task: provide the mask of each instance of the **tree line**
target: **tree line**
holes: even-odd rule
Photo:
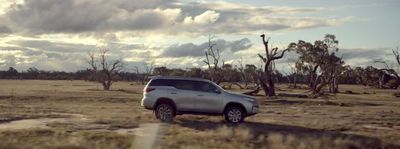
[[[345,66],[343,73],[337,78],[338,84],[352,84],[368,86],[379,88],[396,89],[399,85],[397,82],[397,78],[393,75],[389,75],[387,71],[382,69],[371,66],[363,67],[353,67]],[[7,70],[0,70],[0,79],[40,80],[76,80],[97,81],[90,69],[80,70],[75,72],[53,71],[38,70],[37,68],[33,67],[23,71],[18,71],[12,67]],[[168,68],[163,66],[152,68],[151,73],[143,72],[133,72],[121,71],[112,79],[115,81],[131,81],[138,82],[141,84],[145,84],[151,76],[165,76],[188,77],[192,77],[210,79],[210,73],[208,69],[194,68],[185,69],[177,68]],[[224,64],[222,67],[217,69],[216,76],[220,78],[220,82],[233,83],[232,85],[237,85],[244,89],[250,89],[257,85],[258,81],[256,76],[253,74],[261,73],[262,69],[257,67],[253,64],[247,64],[243,66],[228,64]],[[308,74],[292,72],[290,73],[282,73],[276,70],[273,73],[274,79],[273,77],[274,82],[287,84],[292,88],[296,88],[300,84],[306,84],[310,82],[310,75]]]
[[[168,68],[164,66],[160,66],[156,67],[152,64],[147,64],[143,70],[135,66],[132,71],[125,71],[123,61],[119,59],[113,60],[108,57],[110,51],[106,49],[100,49],[98,53],[88,53],[87,60],[88,68],[74,72],[52,71],[47,71],[39,70],[33,67],[23,71],[19,72],[14,68],[10,66],[8,70],[0,71],[0,79],[30,79],[53,80],[80,80],[95,81],[101,83],[105,90],[109,90],[113,82],[118,81],[135,81],[144,84],[149,80],[151,76],[171,76],[203,78],[208,79],[218,84],[225,82],[224,87],[229,87],[235,85],[243,89],[253,89],[250,93],[257,93],[262,89],[267,96],[275,96],[275,83],[288,83],[290,88],[298,88],[300,84],[305,84],[309,88],[313,95],[318,96],[326,92],[337,93],[340,84],[356,84],[385,89],[397,89],[400,83],[400,78],[396,71],[383,61],[376,61],[384,66],[384,68],[377,68],[372,66],[362,67],[351,67],[345,64],[341,56],[338,55],[339,50],[338,46],[339,42],[335,35],[329,34],[325,35],[323,39],[312,42],[301,41],[293,42],[283,49],[269,45],[269,39],[263,33],[260,37],[265,50],[263,54],[258,53],[254,55],[259,57],[262,63],[259,67],[253,64],[243,64],[243,60],[237,60],[237,64],[226,64],[221,57],[220,52],[213,40],[214,36],[209,36],[208,45],[205,49],[205,59],[206,69],[196,68],[183,69],[179,68]],[[275,64],[289,52],[295,52],[299,56],[290,66],[292,71],[286,72],[279,71],[275,68]],[[400,57],[398,48],[392,52],[395,59],[400,66]]]

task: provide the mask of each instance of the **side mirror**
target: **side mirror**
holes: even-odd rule
[[[219,90],[217,88],[214,92],[218,94],[221,94],[221,91]]]

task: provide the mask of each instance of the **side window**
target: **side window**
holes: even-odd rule
[[[175,88],[185,90],[194,90],[195,84],[193,81],[179,80],[173,80],[173,83],[172,84]]]
[[[215,86],[207,82],[197,81],[195,82],[197,82],[196,85],[196,89],[197,91],[210,92],[215,92],[217,89]]]
[[[172,86],[172,80],[164,79],[155,79],[157,80],[152,80],[149,85],[150,86]]]
[[[150,84],[148,85],[151,86],[161,86],[161,84],[162,80],[158,79],[154,79],[156,80],[151,80]]]

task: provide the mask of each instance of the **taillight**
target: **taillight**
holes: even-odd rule
[[[147,87],[142,91],[145,93],[151,92],[151,91],[155,90],[155,88],[151,88]]]

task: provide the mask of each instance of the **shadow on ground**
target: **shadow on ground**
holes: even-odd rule
[[[348,107],[357,106],[382,106],[382,104],[371,103],[367,102],[346,102],[346,103],[334,101],[322,100],[313,100],[315,101],[309,100],[289,100],[280,99],[276,100],[266,100],[263,102],[267,105],[275,104],[280,105],[320,105],[340,106],[344,106]]]
[[[182,120],[176,121],[178,125],[200,131],[212,131],[222,127],[227,126],[233,130],[234,132],[236,128],[242,128],[249,129],[254,139],[260,138],[260,136],[267,137],[274,135],[279,135],[282,140],[284,140],[280,142],[283,144],[288,143],[294,144],[286,141],[290,137],[300,140],[297,142],[306,141],[307,144],[311,141],[317,142],[319,144],[325,144],[325,146],[336,145],[338,142],[344,144],[345,148],[400,148],[398,145],[390,144],[383,143],[380,139],[376,138],[353,134],[347,134],[335,131],[323,130],[304,127],[285,125],[274,124],[255,122],[246,122],[240,125],[236,126],[228,125],[222,122],[214,121],[197,121],[181,119]]]

